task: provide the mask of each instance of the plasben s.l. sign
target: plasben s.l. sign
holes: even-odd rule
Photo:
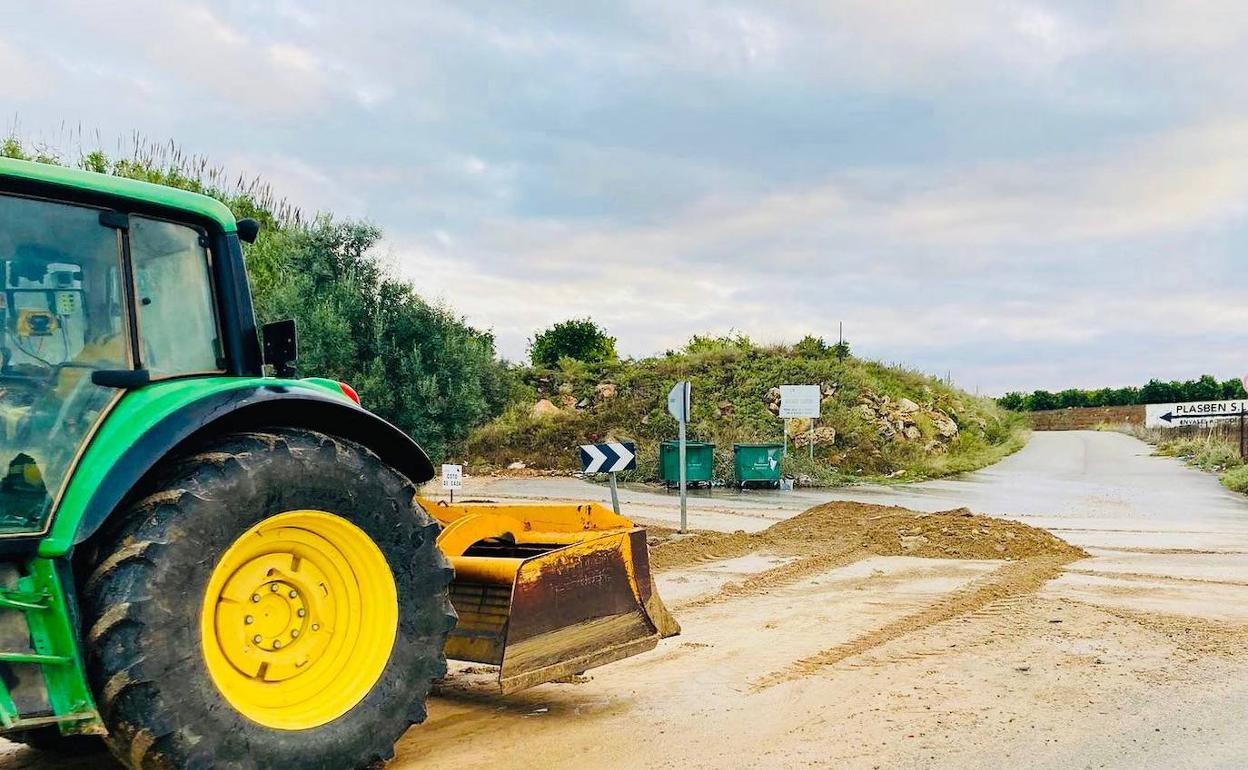
[[[817,385],[780,385],[781,398],[778,417],[783,418],[820,418],[821,394],[821,388]]]
[[[1225,420],[1238,420],[1248,407],[1248,400],[1209,401],[1157,404],[1146,405],[1145,416],[1145,426],[1153,428],[1182,427],[1205,427]]]

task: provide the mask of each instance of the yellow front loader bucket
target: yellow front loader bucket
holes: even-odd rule
[[[502,691],[512,692],[588,670],[654,648],[660,638],[679,634],[679,627],[657,595],[650,573],[645,529],[594,503],[504,504],[489,502],[448,503],[424,499],[420,503],[445,526],[437,542],[456,570],[449,596],[460,618],[445,647],[448,658],[497,665]]]

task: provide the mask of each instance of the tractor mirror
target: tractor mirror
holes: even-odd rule
[[[261,225],[256,219],[249,218],[237,220],[236,226],[239,239],[246,243],[251,244],[255,242],[261,229]]]
[[[268,323],[263,326],[263,353],[264,363],[273,366],[276,376],[281,377],[294,376],[294,364],[297,359],[297,346],[296,325],[293,319],[284,320]]]
[[[91,374],[92,383],[99,386],[128,390],[143,387],[150,383],[150,372],[144,368],[139,370],[94,370]]]

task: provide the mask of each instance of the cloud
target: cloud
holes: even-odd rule
[[[0,39],[0,73],[4,73],[0,80],[0,98],[21,99],[34,98],[54,88],[56,81],[53,65],[45,59],[40,60],[29,51],[18,48],[16,44]]]

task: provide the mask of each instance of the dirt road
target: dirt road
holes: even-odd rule
[[[546,685],[505,699],[492,691],[487,673],[459,667],[430,703],[430,720],[403,738],[393,768],[754,767],[1241,767],[1248,749],[1248,588],[1248,502],[1174,460],[1150,456],[1148,447],[1120,434],[1037,433],[1027,448],[994,468],[962,478],[903,487],[741,495],[720,490],[692,501],[691,524],[702,529],[761,533],[664,544],[655,551],[659,587],[685,630],[653,652],[594,671],[578,682]],[[790,534],[810,530],[809,519],[766,531],[768,527],[828,500],[856,500],[933,512],[962,507],[1043,528],[1084,549],[1086,558],[1021,529],[955,514],[893,521],[886,512],[831,505],[837,533],[824,549],[803,549]],[[606,499],[606,490],[569,479],[474,479],[471,496]],[[640,489],[625,489],[625,512],[651,523],[675,521],[675,498]],[[15,749],[0,768],[100,767],[100,756],[58,760]],[[874,522],[893,536],[870,535]]]

